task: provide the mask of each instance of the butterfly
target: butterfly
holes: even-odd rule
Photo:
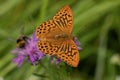
[[[72,66],[73,67],[77,67],[79,63],[80,58],[78,49],[74,41],[73,42],[74,36],[72,35],[73,21],[73,16],[72,11],[68,5],[67,5],[60,9],[60,10],[53,18],[53,19],[47,21],[42,24],[38,27],[36,29],[36,36],[38,40],[37,42],[37,46],[39,50],[45,54],[52,55],[50,56],[55,56],[61,60],[67,63],[67,64]]]

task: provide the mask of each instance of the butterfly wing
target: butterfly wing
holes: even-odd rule
[[[38,40],[37,45],[39,50],[46,54],[54,55],[56,52],[57,46],[61,44],[61,41],[57,40],[56,38],[55,40],[55,35],[60,35],[58,34],[64,33],[54,24],[53,20],[48,20],[50,21],[47,21],[42,24],[38,27],[36,29],[36,36]]]
[[[56,54],[58,50],[58,45],[57,47],[58,43],[56,46],[55,42],[54,44],[49,41],[38,41],[37,43],[38,49],[44,53],[44,54],[55,55]]]
[[[58,29],[60,29],[64,32],[68,34],[70,34],[72,32],[73,22],[73,15],[71,10],[69,6],[67,5],[63,7],[53,18],[54,23],[60,28]]]
[[[42,39],[48,38],[46,39],[53,38],[56,32],[56,34],[62,33],[62,32],[58,27],[56,24],[55,25],[53,20],[48,20],[50,21],[47,21],[43,23],[38,27],[36,29],[36,34],[37,38]],[[58,33],[58,32],[59,32],[60,33]]]
[[[75,41],[69,40],[65,41],[60,43],[60,41],[58,45],[58,42],[52,43],[49,41],[41,41],[43,42],[39,41],[38,42],[38,49],[46,54],[57,56],[58,58],[70,65],[74,67],[77,67],[80,59],[79,54],[78,48],[77,47],[75,43],[73,42]]]
[[[39,38],[44,37],[49,34],[50,35],[55,34],[55,32],[63,33],[70,34],[71,34],[73,25],[73,15],[71,10],[69,6],[67,5],[63,7],[53,18],[53,20],[51,20],[47,21],[42,24],[36,29],[37,35],[37,37],[41,37]]]
[[[64,42],[63,42],[61,46],[60,45],[59,49],[57,53],[57,57],[65,62],[70,65],[74,67],[77,67],[80,59],[79,54],[78,48],[77,47],[73,40],[68,40]]]

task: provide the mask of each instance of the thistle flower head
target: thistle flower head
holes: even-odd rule
[[[83,49],[79,46],[81,45],[80,42],[79,42],[77,37],[74,37],[74,41],[77,46],[78,50],[82,50]]]
[[[42,52],[37,49],[37,39],[35,35],[35,33],[34,33],[31,38],[30,38],[26,40],[26,44],[24,48],[19,48],[19,47],[13,50],[12,53],[15,53],[16,56],[13,60],[13,62],[19,66],[21,66],[25,58],[28,58],[29,62],[30,62],[34,65],[45,56]]]

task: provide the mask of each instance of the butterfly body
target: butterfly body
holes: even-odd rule
[[[74,36],[73,37],[71,33],[72,31],[73,19],[73,15],[71,10],[69,6],[65,6],[56,14],[57,15],[53,17],[53,19],[47,21],[42,24],[38,27],[37,26],[36,32],[36,36],[38,40],[37,45],[39,50],[43,52],[45,54],[52,55],[50,56],[55,56],[60,59],[67,63],[68,64],[74,67],[77,67],[79,62],[79,52],[76,45],[73,40]]]
[[[55,35],[54,38],[60,40],[66,40],[71,38],[71,35],[65,34],[57,34],[59,35]]]

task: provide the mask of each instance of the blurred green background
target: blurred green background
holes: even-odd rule
[[[0,0],[0,80],[120,80],[120,0]],[[40,62],[43,64],[39,64],[36,66],[32,66],[29,62],[25,61],[22,66],[18,68],[15,64],[12,63],[12,58],[13,60],[14,55],[12,55],[11,50],[15,48],[16,44],[15,40],[20,36],[20,31],[21,27],[24,27],[25,29],[24,33],[27,35],[31,35],[37,26],[38,26],[43,22],[50,19],[66,4],[70,6],[73,12],[74,16],[74,23],[73,34],[76,35],[81,43],[82,51],[80,51],[80,55],[81,59],[78,67],[77,68],[73,68],[63,63],[59,66],[59,67],[54,64],[51,64],[50,59],[46,58],[45,58]]]

